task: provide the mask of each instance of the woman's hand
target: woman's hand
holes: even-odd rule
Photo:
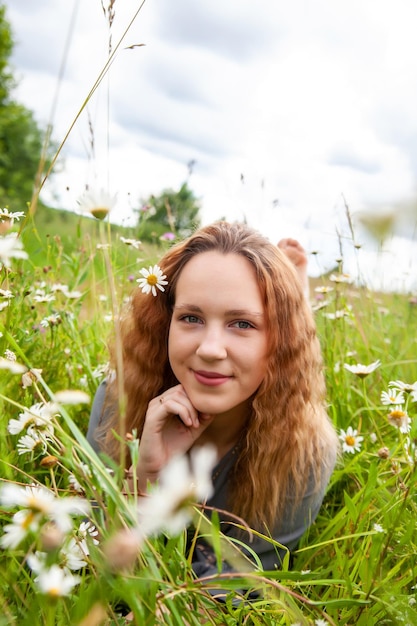
[[[190,449],[193,444],[212,421],[213,417],[208,415],[198,413],[191,403],[182,385],[178,385],[165,391],[162,395],[152,399],[148,406],[139,449],[139,460],[137,468],[137,473],[140,489],[145,491],[147,480],[155,481],[161,470],[175,454],[183,454]]]

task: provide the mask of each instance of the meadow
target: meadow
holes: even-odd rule
[[[340,436],[340,457],[318,517],[292,556],[279,571],[267,572],[250,566],[237,547],[222,537],[216,517],[208,523],[197,503],[191,505],[180,488],[171,497],[165,520],[145,533],[138,530],[137,495],[122,495],[125,477],[119,465],[99,459],[85,440],[92,398],[108,367],[108,339],[117,331],[119,311],[140,276],[140,269],[156,263],[170,242],[139,246],[132,233],[104,222],[40,208],[32,217],[22,216],[10,221],[3,209],[1,242],[0,337],[0,400],[1,404],[0,483],[0,626],[46,624],[90,626],[125,624],[127,608],[136,624],[322,625],[417,625],[416,511],[417,357],[417,299],[410,294],[374,293],[365,286],[357,287],[343,271],[343,258],[335,272],[312,281],[310,295],[324,357],[328,396],[328,411]],[[185,531],[173,520],[183,505],[195,529],[195,537],[204,534],[213,545],[219,565],[224,557],[232,563],[236,572],[199,580],[192,573]],[[217,602],[209,592],[212,588],[225,590],[225,601]],[[134,460],[139,445],[133,433],[128,444]],[[20,246],[10,233],[19,234]]]

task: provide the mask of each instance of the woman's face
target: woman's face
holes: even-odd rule
[[[229,414],[239,419],[246,415],[251,396],[255,393],[264,378],[267,366],[268,340],[266,328],[266,317],[260,291],[253,267],[245,257],[235,254],[223,254],[216,251],[211,251],[197,254],[184,267],[177,282],[175,303],[169,333],[169,358],[172,369],[177,379],[183,386],[192,404],[199,412],[212,415]]]

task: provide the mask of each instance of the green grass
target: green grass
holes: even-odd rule
[[[35,480],[54,490],[62,498],[71,494],[69,478],[72,473],[83,485],[87,499],[99,502],[92,515],[101,537],[99,546],[91,545],[88,566],[78,572],[81,579],[73,594],[53,601],[39,592],[26,562],[27,555],[45,545],[45,537],[38,532],[31,533],[14,549],[3,549],[0,564],[0,624],[124,624],[118,606],[128,603],[138,624],[227,624],[280,625],[325,623],[347,625],[417,624],[416,533],[417,506],[415,441],[417,430],[415,397],[407,393],[405,405],[413,424],[408,437],[388,422],[389,408],[381,404],[381,392],[387,390],[390,381],[417,382],[417,308],[406,295],[378,294],[324,278],[315,282],[333,289],[325,297],[328,305],[314,311],[325,362],[330,414],[337,429],[354,428],[363,439],[360,451],[342,453],[317,521],[306,534],[296,552],[292,569],[252,575],[243,572],[220,583],[231,595],[224,605],[214,602],[207,591],[211,583],[193,580],[183,535],[177,538],[154,537],[141,546],[139,559],[125,571],[114,571],[109,563],[108,542],[120,528],[134,525],[131,501],[120,495],[121,476],[110,477],[84,440],[90,408],[87,404],[61,407],[54,434],[45,450],[19,455],[16,448],[19,437],[8,432],[8,424],[24,410],[64,389],[83,389],[93,396],[108,360],[107,340],[112,331],[112,316],[131,291],[140,268],[156,261],[164,249],[153,245],[138,251],[121,243],[119,236],[135,236],[123,229],[43,207],[23,229],[22,236],[29,259],[12,261],[11,270],[2,269],[1,289],[12,292],[13,298],[0,297],[0,303],[10,302],[0,312],[0,356],[10,350],[29,368],[42,370],[42,380],[24,389],[20,375],[0,369],[1,393],[0,480],[28,484]],[[263,598],[235,606],[230,602],[237,589],[247,586],[262,590]],[[344,368],[344,363],[371,363],[380,359],[381,365],[363,379]],[[72,299],[53,289],[59,283],[83,294]],[[223,543],[215,526],[210,530],[221,554],[231,549]],[[7,525],[18,507],[0,512],[0,522]],[[81,462],[91,467],[88,477],[83,472]],[[56,559],[56,550],[51,549],[49,559]],[[319,303],[313,290],[313,306]]]

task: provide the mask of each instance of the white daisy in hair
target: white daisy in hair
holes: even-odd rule
[[[144,268],[140,270],[141,275],[142,273],[143,278],[136,279],[143,293],[147,294],[152,293],[153,297],[157,295],[157,289],[164,293],[165,290],[164,285],[167,285],[166,275],[164,275],[161,269],[158,265],[154,265],[149,267],[149,269]]]

